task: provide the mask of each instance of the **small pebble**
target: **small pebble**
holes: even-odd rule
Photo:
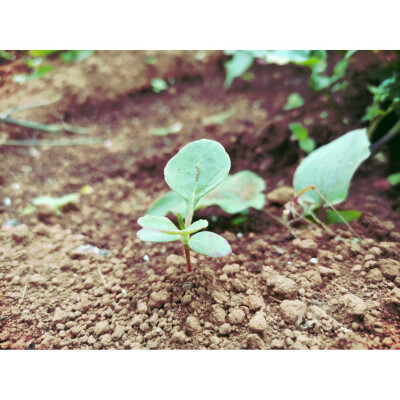
[[[318,263],[318,259],[316,258],[312,258],[308,261],[313,264],[317,264]]]
[[[143,260],[146,262],[148,262],[150,258],[149,257],[148,255],[144,255]]]

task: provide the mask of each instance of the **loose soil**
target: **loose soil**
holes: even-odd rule
[[[223,144],[232,160],[231,174],[247,168],[266,179],[268,193],[291,184],[293,173],[302,156],[297,143],[290,140],[289,122],[301,122],[308,127],[310,135],[320,145],[362,125],[359,120],[371,99],[365,89],[365,75],[359,72],[375,62],[369,53],[360,54],[351,70],[353,85],[344,93],[335,93],[335,108],[323,94],[315,94],[307,87],[308,73],[304,68],[255,65],[252,69],[255,79],[251,81],[237,80],[227,92],[223,90],[222,52],[99,52],[79,64],[57,64],[54,74],[22,86],[12,82],[11,75],[24,69],[22,58],[1,67],[0,111],[56,94],[63,95],[59,103],[23,112],[19,116],[46,123],[63,121],[88,128],[91,136],[101,137],[101,144],[75,147],[1,147],[0,204],[0,347],[4,349],[400,349],[400,224],[398,192],[386,184],[387,168],[374,158],[365,162],[353,181],[348,199],[340,208],[362,210],[361,218],[351,224],[363,240],[356,242],[351,232],[341,225],[333,225],[334,236],[320,229],[296,226],[297,239],[262,211],[251,210],[243,225],[233,225],[234,217],[213,206],[196,214],[211,220],[210,230],[223,235],[232,245],[233,255],[223,259],[213,259],[193,254],[193,273],[187,273],[180,243],[150,244],[136,238],[137,220],[158,196],[168,189],[163,178],[163,170],[168,160],[186,143],[202,138],[214,139]],[[56,216],[44,208],[22,217],[20,211],[39,195],[59,196],[80,191],[85,184],[94,190]],[[0,128],[0,139],[59,138],[24,128],[3,124]],[[232,108],[236,114],[220,125],[206,127],[200,122],[203,117],[217,114]],[[150,79],[161,76],[174,79],[168,91],[158,94],[151,92]],[[289,111],[281,110],[289,94],[296,91],[305,98],[305,106]],[[182,122],[181,132],[163,137],[153,136],[152,128]],[[285,198],[276,197],[264,207],[271,213],[280,216]],[[149,54],[158,60],[154,66],[145,63]],[[63,140],[78,136],[66,133]]]

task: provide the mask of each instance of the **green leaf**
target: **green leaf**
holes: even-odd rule
[[[55,198],[48,196],[43,196],[37,197],[32,200],[32,204],[36,206],[43,205],[44,205],[48,206],[52,208],[59,209],[67,205],[76,201],[80,198],[80,194],[78,193],[72,193],[56,198]]]
[[[153,78],[151,81],[151,85],[154,92],[157,93],[164,91],[167,89],[168,89],[168,85],[164,79],[160,78]]]
[[[299,144],[300,148],[308,154],[309,154],[314,151],[315,147],[315,142],[314,140],[310,138],[306,138],[306,139],[299,141]]]
[[[60,51],[61,50],[30,50],[29,52],[30,56],[35,57],[42,57],[56,53]]]
[[[169,126],[154,128],[151,133],[156,136],[165,136],[169,134],[174,134],[179,133],[182,129],[183,125],[181,124],[183,123],[177,122]]]
[[[310,186],[315,185],[325,198],[333,205],[341,203],[346,199],[351,180],[356,170],[363,161],[370,156],[370,152],[369,148],[370,144],[367,134],[366,129],[360,129],[351,131],[328,144],[320,147],[304,159],[296,170],[293,179],[293,186],[296,194]],[[324,202],[316,190],[310,190],[303,193],[299,198],[299,202],[305,210],[305,213],[318,207]]]
[[[228,61],[224,64],[226,72],[226,78],[223,86],[225,89],[229,88],[232,83],[234,79],[240,76],[248,70],[252,64],[254,59],[254,54],[250,51],[235,51],[231,60]]]
[[[155,230],[160,232],[174,235],[181,234],[181,230],[176,227],[174,223],[165,217],[147,215],[139,218],[137,222],[141,227],[150,229]]]
[[[24,75],[18,74],[13,76],[12,79],[14,82],[22,84],[33,80],[42,78],[43,77],[54,69],[53,66],[48,65],[46,66],[41,66],[28,75]]]
[[[217,234],[208,231],[204,231],[196,234],[191,237],[188,242],[189,247],[196,252],[200,254],[209,256],[214,257],[223,257],[227,256],[232,253],[231,247],[227,241],[221,236]]]
[[[205,126],[217,125],[222,124],[229,118],[235,114],[235,113],[234,109],[230,109],[226,111],[212,116],[204,117],[202,119],[202,124]]]
[[[143,228],[137,232],[137,237],[143,241],[158,242],[168,242],[180,240],[181,236],[179,235],[172,235],[164,233],[161,232],[156,230],[147,228]]]
[[[265,203],[265,196],[262,192],[266,189],[265,181],[254,173],[250,171],[244,170],[232,175],[228,175],[220,185],[200,200],[199,207],[205,207],[213,205],[217,205],[224,211],[231,214],[239,213],[250,208],[254,208],[259,210],[263,208]]]
[[[389,183],[393,186],[399,184],[400,184],[400,172],[398,173],[397,173],[389,175],[387,179],[388,179]]]
[[[232,214],[243,212],[249,208],[262,209],[265,203],[265,196],[262,192],[267,188],[264,180],[253,172],[244,170],[232,175],[228,175],[222,182],[222,183],[199,200],[195,210],[214,205],[218,206],[225,212]],[[146,213],[146,214],[158,216],[164,216],[170,213],[175,214],[180,213],[185,216],[186,210],[186,204],[183,198],[175,192],[171,191],[166,193],[157,199]]]
[[[189,143],[180,150],[167,164],[164,171],[166,181],[170,188],[179,194],[186,202],[189,215],[193,215],[194,210],[200,198],[209,192],[222,182],[227,175],[231,165],[229,157],[222,145],[215,141],[204,139]]]
[[[299,123],[290,123],[289,125],[289,129],[292,131],[294,138],[300,141],[308,138],[308,131],[306,127]]]
[[[362,213],[358,211],[354,210],[345,210],[336,212],[330,209],[326,209],[326,217],[325,222],[328,224],[339,223],[343,223],[343,220],[336,214],[340,214],[340,215],[346,222],[350,222],[357,219],[361,216]]]
[[[147,211],[146,214],[156,216],[165,216],[169,213],[176,214],[180,213],[185,216],[186,210],[186,202],[181,196],[174,192],[170,191],[159,197],[152,205]]]
[[[61,60],[65,62],[71,63],[72,62],[80,62],[84,60],[94,54],[95,50],[67,50],[69,51],[62,52],[60,55]]]
[[[183,231],[189,234],[195,233],[196,232],[207,227],[208,227],[208,221],[203,219],[201,220],[199,220],[193,223],[187,228]]]
[[[296,93],[291,93],[288,97],[287,102],[283,107],[284,110],[289,110],[294,109],[300,107],[304,105],[304,101],[301,95],[300,94],[295,92]]]

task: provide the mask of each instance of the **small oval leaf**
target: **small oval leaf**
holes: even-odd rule
[[[191,237],[188,242],[189,247],[196,252],[200,254],[209,256],[214,257],[224,257],[229,255],[232,251],[230,246],[228,242],[221,236],[217,234],[208,231],[204,231],[196,234]]]
[[[154,230],[156,230],[162,232],[168,232],[180,234],[180,230],[176,227],[172,221],[165,217],[147,215],[138,219],[138,224],[144,228],[148,228]]]
[[[173,235],[160,232],[160,231],[148,228],[143,228],[137,232],[137,237],[143,241],[158,242],[169,242],[173,241],[180,240],[181,236],[179,235]]]
[[[188,233],[193,233],[205,228],[208,226],[208,221],[203,219],[201,220],[199,220],[193,223],[187,228],[184,231]]]

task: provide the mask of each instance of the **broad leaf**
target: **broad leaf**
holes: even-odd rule
[[[153,216],[147,215],[138,219],[138,223],[141,227],[159,231],[164,233],[175,234],[180,234],[181,230],[176,227],[172,221],[165,217]]]
[[[167,164],[164,171],[166,181],[170,188],[179,194],[186,201],[189,212],[192,214],[200,198],[209,192],[222,182],[227,175],[231,165],[229,157],[222,145],[215,141],[204,139],[190,143],[183,147]]]
[[[366,129],[360,129],[351,131],[328,144],[320,147],[304,159],[296,170],[294,175],[293,182],[295,193],[299,193],[303,189],[315,185],[325,198],[333,205],[338,204],[346,199],[351,180],[356,170],[359,166],[370,154],[369,148],[370,144],[367,134]],[[308,190],[299,197],[299,202],[306,210],[312,210],[318,207],[323,203],[323,199],[319,195],[316,190]]]
[[[204,231],[196,234],[192,236],[188,243],[189,247],[193,250],[200,254],[209,256],[214,257],[224,257],[229,255],[232,251],[230,246],[228,242],[221,236],[217,234],[208,231]]]
[[[243,212],[249,208],[262,209],[265,203],[265,196],[262,192],[267,188],[264,180],[253,172],[245,170],[232,175],[228,175],[221,184],[202,198],[200,200],[195,208],[195,210],[209,206],[214,205],[218,206],[226,212],[232,214]],[[147,212],[148,215],[163,216],[171,213],[176,215],[178,212],[185,216],[186,210],[186,204],[182,197],[176,193],[171,191],[159,197]]]
[[[358,211],[354,210],[344,210],[336,212],[330,209],[329,208],[326,212],[326,216],[325,221],[327,224],[339,223],[343,223],[343,220],[347,221],[345,222],[350,222],[357,219],[361,216],[362,213]],[[342,218],[339,217],[341,216]]]
[[[230,86],[235,78],[240,76],[247,71],[248,67],[249,69],[252,64],[254,59],[254,56],[251,51],[237,51],[233,54],[233,58],[225,63],[226,74],[226,78],[223,86],[226,90]]]

